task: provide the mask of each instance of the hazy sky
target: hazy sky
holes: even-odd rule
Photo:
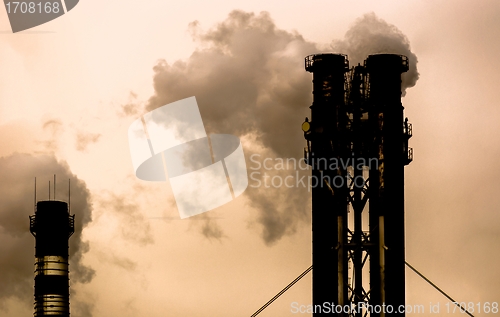
[[[305,55],[342,48],[349,51],[350,30],[359,18],[374,19],[381,28],[367,28],[371,35],[383,30],[408,43],[412,53],[416,55],[419,78],[414,87],[408,88],[402,102],[413,128],[414,161],[406,168],[406,256],[408,261],[458,301],[478,303],[500,301],[499,245],[500,241],[500,205],[495,198],[500,189],[497,157],[500,153],[500,90],[497,83],[500,66],[500,3],[493,1],[211,1],[109,1],[82,0],[73,10],[58,19],[26,31],[12,34],[5,10],[0,7],[0,167],[2,207],[0,213],[0,316],[28,316],[32,315],[34,246],[27,216],[33,213],[33,177],[39,179],[39,199],[47,198],[50,175],[58,173],[58,197],[64,197],[66,180],[70,176],[75,185],[73,212],[80,230],[72,237],[71,282],[71,311],[73,316],[215,316],[222,317],[249,316],[311,264],[310,195],[305,188],[250,188],[233,202],[199,216],[180,221],[169,183],[151,183],[135,179],[128,147],[127,130],[131,122],[148,111],[169,102],[195,95],[208,133],[226,133],[240,136],[246,156],[257,153],[274,157],[301,157],[304,143],[300,127],[312,101],[311,75],[302,68]],[[311,303],[311,278],[309,274],[259,316],[295,316],[290,312],[291,302]],[[447,300],[413,272],[407,270],[407,303],[425,305],[440,302],[443,313]],[[356,43],[361,47],[370,40],[370,36]],[[358,59],[357,52],[340,51]],[[277,171],[281,176],[293,171]],[[427,312],[419,316],[436,316]]]

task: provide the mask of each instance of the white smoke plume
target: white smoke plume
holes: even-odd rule
[[[0,205],[0,263],[0,286],[0,311],[4,302],[10,297],[15,297],[32,307],[33,302],[35,241],[30,232],[29,220],[28,216],[34,214],[34,178],[37,177],[37,201],[48,199],[49,180],[53,186],[53,174],[57,175],[56,198],[67,202],[68,192],[68,179],[71,179],[71,213],[75,215],[75,231],[70,240],[70,273],[72,283],[87,283],[91,281],[94,275],[94,270],[82,263],[82,256],[89,251],[89,244],[82,240],[82,230],[91,220],[91,204],[90,195],[84,182],[71,173],[69,166],[64,162],[58,162],[54,156],[36,156],[15,153],[7,157],[0,158],[0,174],[2,178],[0,185],[0,191],[2,195],[2,201]],[[51,189],[52,200],[54,193]],[[88,314],[84,316],[92,316]]]
[[[395,26],[390,24],[379,18],[373,13],[368,13],[357,20],[346,33],[343,40],[334,40],[331,45],[332,49],[336,52],[347,54],[351,65],[353,66],[363,62],[368,55],[375,54],[384,53],[405,55],[409,61],[409,71],[402,75],[402,89],[403,97],[406,93],[406,89],[415,86],[419,76],[417,69],[417,57],[411,50],[408,38]]]
[[[262,158],[300,158],[305,141],[300,126],[309,112],[308,108],[312,101],[312,76],[304,70],[304,56],[321,52],[316,44],[305,40],[300,34],[279,29],[266,12],[256,14],[233,10],[225,21],[204,32],[196,21],[190,24],[190,31],[199,48],[185,61],[180,60],[170,64],[161,59],[154,68],[154,92],[144,109],[149,111],[174,101],[196,95],[207,133],[228,133],[251,139],[257,146],[252,148],[248,143],[244,145],[248,164],[254,164],[249,161],[250,154],[260,153]],[[310,222],[310,194],[305,187],[282,188],[248,188],[246,193],[253,208],[257,210],[256,220],[261,226],[261,234],[266,244],[272,244],[285,235],[293,233],[300,222]],[[394,27],[379,19],[374,14],[368,14],[356,22],[346,35],[344,40],[334,42],[335,52],[347,53],[352,62],[362,61],[370,54],[386,52],[408,55],[411,67],[410,75],[405,78],[405,88],[414,85],[418,76],[416,69],[416,56],[410,51],[407,38]],[[272,173],[284,177],[297,171],[281,170]],[[265,171],[254,166],[262,178]],[[303,176],[305,171],[298,171]]]

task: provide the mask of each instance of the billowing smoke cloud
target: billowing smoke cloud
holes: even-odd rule
[[[192,96],[196,96],[207,133],[228,133],[240,136],[249,135],[265,148],[260,150],[262,157],[301,157],[303,140],[300,125],[307,114],[311,99],[311,78],[304,70],[304,56],[317,52],[316,45],[305,40],[301,35],[278,29],[267,13],[256,14],[237,11],[232,11],[226,20],[208,31],[202,31],[197,22],[191,23],[191,30],[195,40],[199,42],[201,48],[193,53],[186,62],[178,61],[171,65],[161,60],[154,68],[155,74],[154,79],[155,95],[151,97],[146,107],[148,111],[180,99]],[[284,188],[270,191],[259,187],[246,190],[252,205],[258,212],[257,221],[263,225],[262,235],[266,243],[273,243],[287,232],[291,232],[298,219],[297,213],[306,214],[308,198],[304,195],[296,196],[303,198],[300,204],[292,205],[295,199],[287,199],[291,194]],[[202,233],[209,238],[221,238],[223,234],[213,221],[202,226]],[[245,150],[247,157],[252,153],[247,146]]]
[[[260,164],[266,158],[301,158],[304,141],[300,126],[309,112],[308,108],[311,103],[311,75],[304,70],[304,57],[310,54],[321,53],[316,44],[306,41],[300,34],[279,30],[266,12],[257,15],[240,11],[232,11],[226,20],[204,32],[196,21],[190,24],[191,33],[200,46],[186,61],[176,61],[173,65],[161,60],[154,68],[154,84],[155,94],[149,99],[145,110],[150,111],[171,102],[192,96],[196,96],[207,133],[227,133],[248,137],[256,146],[251,151],[249,143],[244,144],[248,164],[253,164],[255,181],[249,181],[254,186],[247,189],[246,194],[250,199],[250,203],[258,212],[256,219],[262,226],[262,235],[266,243],[271,244],[279,240],[283,235],[293,233],[300,221],[309,221],[310,194],[302,184],[297,182],[306,172],[294,168],[269,172],[257,163],[249,161],[251,154],[259,154]],[[405,78],[405,88],[414,85],[418,75],[416,71],[416,57],[409,49],[408,40],[400,31],[372,15],[365,15],[348,31],[345,40],[334,42],[335,51],[349,54],[350,60],[362,62],[369,54],[387,52],[409,55],[412,70],[410,78]],[[280,179],[293,174],[294,179],[289,179],[289,186],[275,186],[269,182],[276,175],[276,185]],[[269,174],[267,188],[264,183],[265,172]]]
[[[298,34],[293,34],[277,28],[267,13],[256,14],[237,11],[232,11],[226,20],[213,29],[203,32],[195,22],[191,24],[192,33],[203,48],[194,52],[186,62],[178,61],[171,65],[161,60],[154,68],[155,73],[154,80],[155,95],[151,97],[146,107],[148,111],[174,101],[192,96],[196,96],[203,120],[208,133],[229,133],[241,136],[250,133],[255,134],[259,142],[272,149],[281,156],[297,156],[297,140],[301,138],[300,127],[311,101],[311,78],[304,70],[304,56],[316,52],[318,48]]]
[[[0,308],[7,298],[16,297],[31,307],[33,300],[33,291],[34,251],[35,241],[29,230],[29,220],[28,216],[34,214],[34,178],[37,177],[37,200],[48,200],[49,180],[53,186],[53,174],[57,175],[56,198],[66,201],[68,196],[68,179],[71,179],[71,213],[75,215],[75,231],[70,240],[70,257],[71,279],[72,283],[89,283],[94,275],[94,271],[82,263],[82,257],[89,249],[88,243],[82,240],[82,230],[91,220],[91,206],[90,195],[84,182],[71,173],[68,165],[64,162],[58,162],[54,156],[36,156],[16,153],[10,156],[0,158],[0,174],[2,178],[0,185],[0,192],[2,192],[2,201],[0,205],[0,260],[0,286]],[[54,194],[52,189],[52,199]]]
[[[369,13],[358,19],[346,33],[343,40],[334,40],[331,46],[334,51],[340,53],[347,54],[351,65],[362,64],[368,55],[383,53],[398,54],[407,56],[409,61],[409,71],[402,76],[402,81],[403,97],[406,93],[406,89],[414,86],[419,78],[419,74],[417,70],[417,56],[411,51],[409,41],[405,35],[395,26],[390,24],[379,18],[373,13]]]

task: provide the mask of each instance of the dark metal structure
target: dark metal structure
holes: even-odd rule
[[[68,203],[61,201],[52,200],[35,202],[35,214],[30,217],[30,230],[34,237],[36,242],[35,253],[35,259],[34,317],[49,316],[61,316],[70,317],[69,300],[69,270],[68,265],[69,238],[74,232],[74,215],[70,215]]]
[[[404,178],[404,166],[412,162],[412,149],[407,146],[412,133],[411,125],[403,117],[403,107],[401,103],[401,73],[408,71],[408,61],[405,56],[390,54],[369,55],[363,64],[350,68],[347,56],[339,54],[320,54],[305,57],[305,69],[313,74],[313,102],[311,106],[311,120],[307,118],[302,127],[307,144],[304,155],[308,164],[312,166],[312,224],[313,300],[314,316],[328,315],[347,316],[380,316],[391,315],[404,316],[399,307],[405,304]]]

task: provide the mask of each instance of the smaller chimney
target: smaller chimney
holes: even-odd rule
[[[35,238],[35,267],[34,290],[34,317],[51,316],[70,317],[69,300],[69,266],[68,262],[69,252],[69,239],[74,232],[74,215],[70,215],[68,203],[54,200],[36,201],[36,187],[35,190],[35,214],[30,217],[30,231]]]

